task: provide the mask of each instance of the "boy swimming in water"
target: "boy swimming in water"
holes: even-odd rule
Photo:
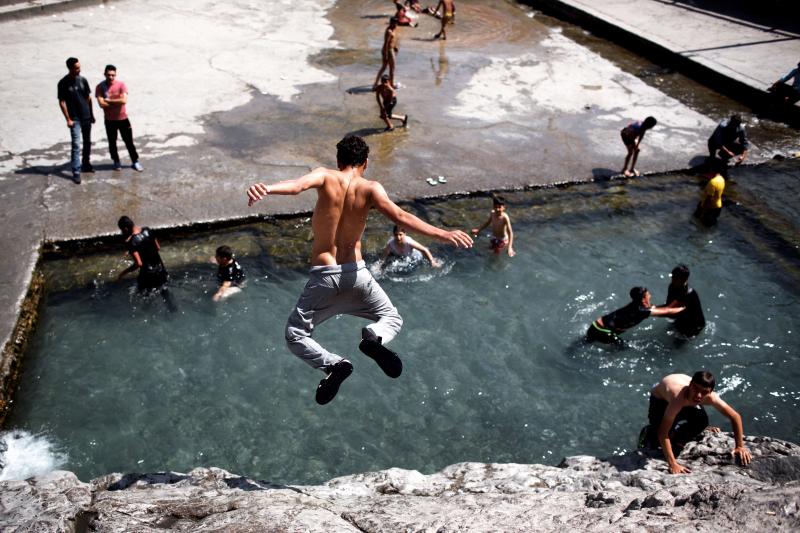
[[[381,259],[383,265],[390,256],[401,257],[411,257],[415,255],[420,255],[425,257],[434,268],[440,268],[443,263],[433,257],[429,249],[408,236],[403,228],[396,225],[393,228],[393,236],[387,243],[382,254]]]
[[[228,246],[224,245],[217,248],[215,255],[215,261],[218,265],[218,271],[217,276],[219,287],[217,291],[212,298],[213,301],[218,301],[240,291],[245,279],[245,273],[242,267],[234,257],[233,250]]]
[[[706,325],[701,303],[697,292],[687,284],[690,273],[689,268],[685,265],[678,265],[671,272],[671,282],[668,288],[668,294],[664,307],[685,307],[684,311],[675,316],[675,328],[680,332],[688,337],[697,335]]]
[[[507,248],[508,257],[513,257],[515,254],[513,247],[514,236],[509,217],[505,210],[505,202],[503,198],[495,195],[492,195],[493,208],[488,219],[484,224],[477,228],[472,229],[472,234],[476,236],[484,229],[491,225],[492,235],[490,247],[495,254],[499,255],[504,248]]]
[[[403,321],[398,312],[366,266],[361,254],[361,239],[370,210],[374,207],[400,226],[458,247],[470,248],[473,240],[463,231],[440,229],[403,210],[391,201],[381,184],[363,177],[368,165],[369,148],[361,137],[348,135],[337,144],[337,170],[320,167],[301,177],[273,184],[256,183],[247,190],[249,206],[270,195],[296,195],[313,188],[317,191],[317,199],[311,221],[313,234],[309,279],[286,325],[285,336],[289,349],[310,366],[325,373],[316,390],[316,403],[326,404],[335,398],[342,382],[353,372],[353,364],[339,355],[329,352],[311,337],[315,328],[335,315],[346,314],[368,319],[373,322],[361,330],[360,350],[375,361],[387,376],[397,378],[402,374],[402,362],[395,352],[385,347],[399,332]]]

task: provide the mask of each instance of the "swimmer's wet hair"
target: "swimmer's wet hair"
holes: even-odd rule
[[[492,194],[492,198],[493,206],[497,207],[498,206],[505,206],[505,201],[504,197],[494,194]]]
[[[699,370],[692,376],[691,382],[704,388],[713,390],[715,387],[715,376],[711,372],[704,370]]]
[[[384,81],[388,81],[390,78],[389,74],[384,74],[381,76],[381,80]]]
[[[645,287],[637,287],[632,288],[629,293],[631,300],[638,302],[642,300],[645,294],[649,290]]]
[[[337,145],[337,163],[339,168],[356,167],[363,165],[367,160],[369,153],[369,148],[365,141],[360,137],[355,135],[346,135]]]
[[[690,273],[689,269],[685,264],[680,264],[673,269],[671,274],[673,279],[688,280]]]
[[[730,117],[729,122],[732,123],[740,124],[742,123],[742,119],[740,115],[738,114],[732,114]]]
[[[134,225],[133,220],[127,216],[124,215],[119,218],[118,223],[118,228],[121,230],[127,230],[129,231],[133,229]]]
[[[644,120],[642,124],[643,128],[647,129],[651,129],[652,128],[657,124],[657,120],[653,117],[649,116],[644,119]]]
[[[68,69],[72,69],[75,64],[79,62],[78,58],[73,57],[69,57],[66,61],[66,65]]]
[[[397,226],[399,225],[394,225],[393,228],[393,234],[395,235],[400,232],[406,232],[404,228]]]
[[[107,73],[108,71],[112,71],[116,72],[117,70],[116,66],[113,65],[113,64],[109,64],[105,66],[104,73]]]
[[[231,247],[226,245],[222,245],[217,248],[215,254],[217,256],[226,259],[233,259],[233,251]]]

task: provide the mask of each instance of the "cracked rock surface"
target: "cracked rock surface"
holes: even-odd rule
[[[411,531],[698,531],[796,531],[800,526],[800,446],[766,437],[749,437],[746,443],[755,458],[748,468],[731,463],[732,437],[728,434],[706,434],[701,442],[688,444],[679,460],[693,471],[687,475],[670,475],[663,460],[650,453],[635,452],[603,459],[586,456],[566,457],[559,466],[511,464],[458,463],[431,475],[397,468],[336,478],[320,486],[286,486],[242,477],[217,468],[198,468],[188,473],[110,474],[83,484],[70,472],[54,472],[44,477],[0,483],[0,528],[4,531],[231,531],[388,532]]]

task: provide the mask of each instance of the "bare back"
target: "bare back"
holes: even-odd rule
[[[311,261],[313,266],[342,264],[361,261],[361,237],[365,227],[367,216],[372,205],[372,182],[347,171],[327,170],[322,186],[317,189],[318,197],[312,218],[312,227],[314,235]]]

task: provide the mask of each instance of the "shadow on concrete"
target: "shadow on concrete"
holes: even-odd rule
[[[689,168],[693,171],[699,171],[707,168],[708,155],[699,154],[691,158],[688,163]]]
[[[656,1],[690,11],[703,13],[748,27],[764,29],[771,33],[788,37],[800,37],[800,17],[796,17],[798,7],[790,6],[790,1],[782,0],[763,0],[759,2],[753,2],[749,0],[728,0],[724,2],[713,0],[656,0]],[[788,35],[784,32],[790,32],[796,35]]]
[[[614,170],[607,168],[598,167],[592,169],[592,175],[596,181],[601,181],[608,180],[614,176],[621,174],[618,170]]]
[[[69,165],[37,165],[16,170],[13,174],[22,175],[52,176],[72,181],[72,173]]]
[[[346,90],[346,93],[351,94],[366,94],[374,92],[371,85],[365,85],[361,86],[352,87]]]
[[[382,133],[389,132],[383,127],[378,127],[376,128],[362,128],[362,129],[349,132],[347,135],[354,135],[362,137],[365,137]]]
[[[72,181],[72,172],[69,164],[61,164],[59,165],[40,165],[32,166],[16,170],[13,174],[22,175],[28,175],[51,176]],[[93,165],[95,172],[113,171],[113,164],[100,164],[98,165]]]
[[[159,472],[161,473],[147,474],[130,473],[125,475],[118,481],[108,486],[107,491],[124,490],[136,483],[142,481],[148,484],[173,484],[189,478],[185,475],[181,475],[169,472]]]

